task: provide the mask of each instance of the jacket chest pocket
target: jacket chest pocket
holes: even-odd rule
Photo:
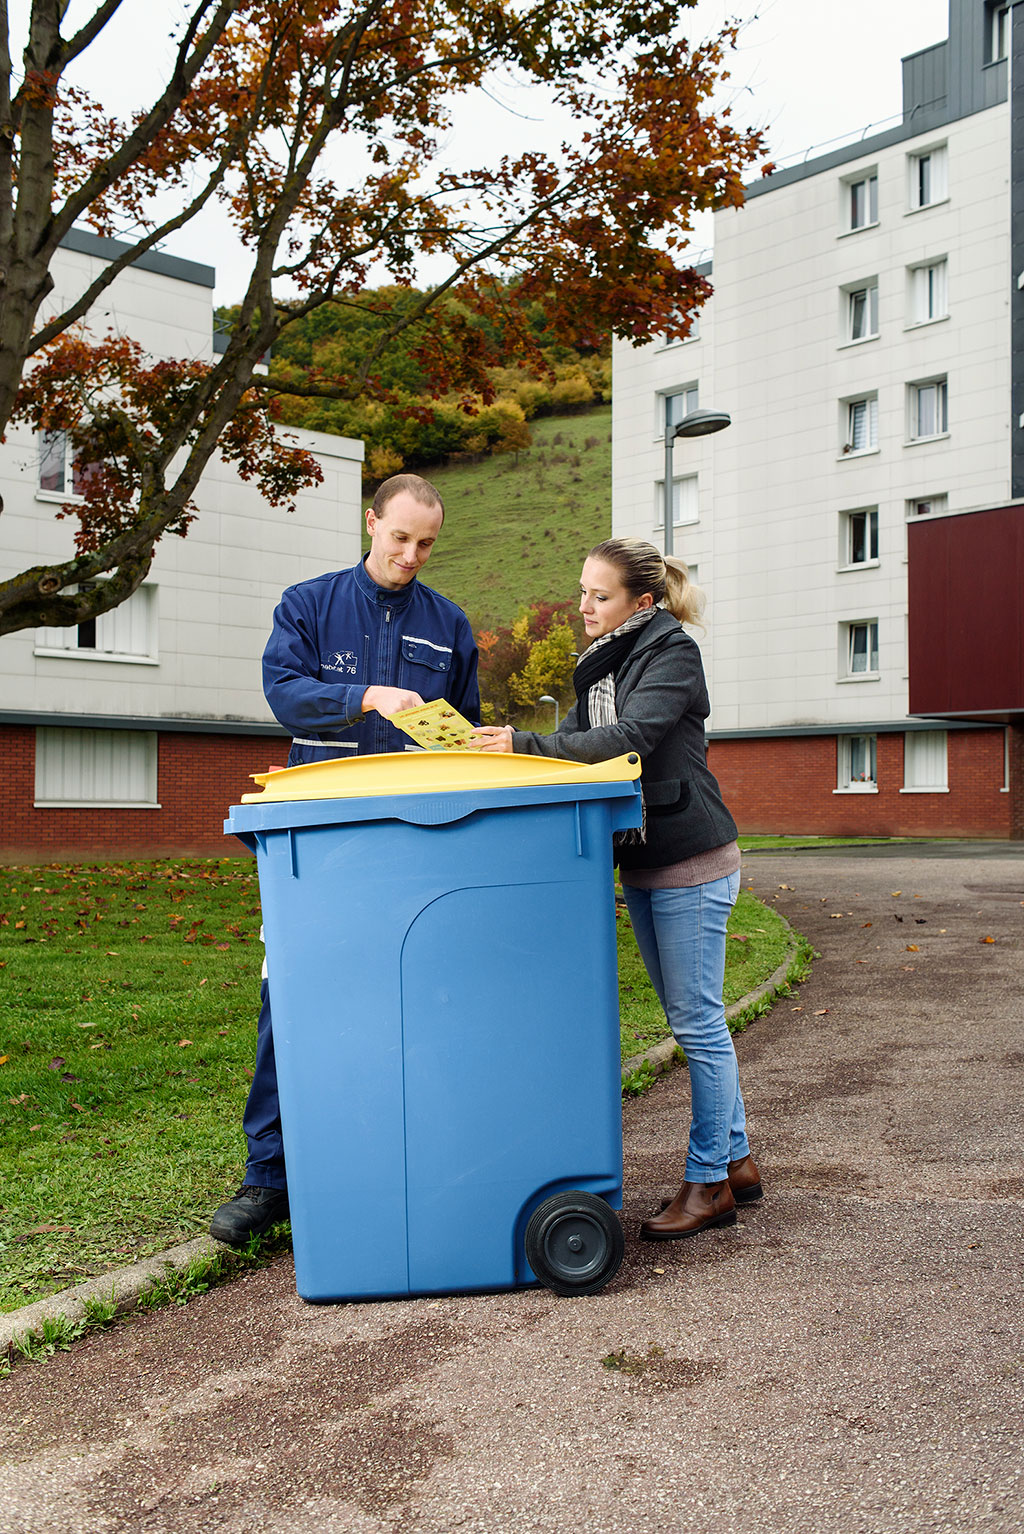
[[[432,685],[435,690],[443,688],[444,680],[451,669],[452,659],[452,648],[418,638],[403,636],[401,642],[401,651],[403,679],[408,681],[416,691],[423,692],[423,687]]]

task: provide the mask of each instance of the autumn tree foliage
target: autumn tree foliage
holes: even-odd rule
[[[550,695],[566,706],[573,700],[572,677],[577,657],[589,644],[575,601],[535,603],[523,610],[512,624],[480,632],[477,636],[479,655],[479,678],[486,722],[513,723],[523,715],[534,713],[541,696]]]
[[[30,626],[77,624],[124,601],[143,579],[162,535],[186,533],[201,473],[218,448],[281,506],[317,475],[315,462],[272,431],[280,396],[388,399],[381,361],[399,334],[414,338],[413,354],[432,391],[488,402],[494,362],[537,353],[526,312],[542,302],[552,334],[584,347],[606,333],[637,339],[685,335],[709,285],[679,258],[693,211],[741,202],[743,174],[761,153],[760,138],[712,107],[733,31],[691,46],[685,35],[685,0],[183,0],[173,63],[156,97],[120,121],[82,88],[89,51],[133,0],[95,0],[87,18],[65,29],[69,0],[31,0],[27,42],[20,62],[12,58],[7,5],[0,6],[0,432],[17,420],[68,434],[78,461],[92,465],[67,513],[77,521],[74,555],[0,581],[0,633]],[[86,318],[121,270],[192,220],[213,198],[225,205],[250,257],[249,275],[224,354],[214,363],[148,358],[128,342],[86,329]],[[514,150],[481,166],[468,151],[456,167],[441,152],[457,101],[509,76],[541,86],[581,129],[572,141],[548,152]],[[373,342],[343,369],[299,379],[261,377],[256,364],[295,321],[331,301],[373,313],[372,279],[411,289],[425,258],[441,276],[375,325]],[[51,265],[61,241],[76,224],[122,241],[126,248],[72,302],[56,303]],[[167,20],[152,4],[153,34],[163,36]]]

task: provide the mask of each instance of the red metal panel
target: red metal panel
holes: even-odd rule
[[[908,526],[909,713],[954,717],[973,714],[1007,718],[1024,712],[1024,506],[1016,505],[960,515],[917,519]]]

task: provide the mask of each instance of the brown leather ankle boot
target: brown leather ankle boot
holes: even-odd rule
[[[669,1240],[692,1236],[704,1229],[736,1223],[736,1204],[727,1179],[717,1183],[705,1184],[684,1181],[676,1196],[661,1213],[642,1223],[640,1230],[641,1238],[648,1240]]]
[[[760,1200],[764,1196],[760,1173],[750,1153],[743,1158],[728,1163],[728,1180],[736,1205],[747,1204]],[[660,1204],[660,1210],[666,1210],[672,1201],[666,1198]]]
[[[728,1164],[728,1179],[736,1204],[751,1203],[761,1199],[763,1195],[760,1173],[750,1153],[744,1157]]]

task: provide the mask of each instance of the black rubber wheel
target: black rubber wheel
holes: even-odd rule
[[[570,1190],[552,1196],[539,1205],[529,1220],[525,1235],[526,1256],[534,1273],[541,1283],[558,1295],[568,1296],[597,1293],[615,1276],[623,1260],[624,1242],[621,1225],[616,1214],[602,1198],[582,1191]]]

